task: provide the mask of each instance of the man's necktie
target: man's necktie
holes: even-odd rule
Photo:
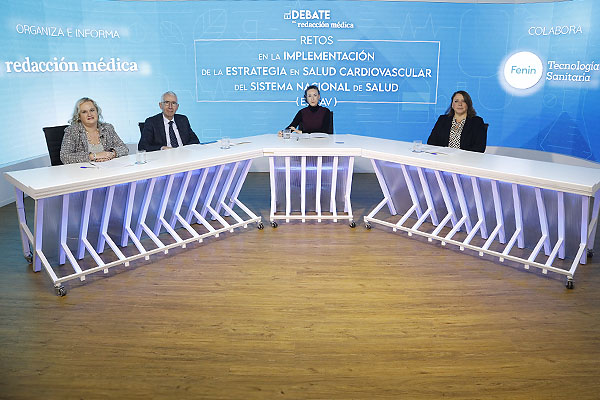
[[[169,121],[169,136],[171,144],[171,147],[175,148],[179,146],[175,132],[173,126],[174,121]]]

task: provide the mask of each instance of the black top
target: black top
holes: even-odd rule
[[[163,114],[160,113],[145,120],[144,126],[138,146],[139,150],[153,151],[160,150],[162,146],[167,146],[166,134],[163,119]],[[200,143],[196,135],[191,128],[188,118],[184,115],[179,114],[175,114],[174,119],[183,145],[194,144]]]
[[[316,105],[318,106],[308,106],[298,111],[298,112],[289,126],[296,127],[305,133],[321,132],[326,133],[333,134],[333,127],[330,122],[331,118],[331,114],[330,109]]]
[[[461,135],[460,142],[460,149],[478,152],[484,152],[486,148],[487,136],[487,127],[481,117],[477,116],[473,116],[466,119]],[[432,145],[448,147],[452,122],[453,117],[445,114],[439,117],[427,141],[428,144]]]

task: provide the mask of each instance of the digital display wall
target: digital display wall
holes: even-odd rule
[[[489,124],[488,145],[528,148],[600,160],[600,100],[599,91],[600,71],[600,4],[592,0],[531,4],[475,4],[359,1],[151,1],[23,0],[2,2],[0,21],[0,103],[4,118],[1,131],[0,167],[47,153],[42,127],[66,124],[79,97],[93,97],[101,106],[105,121],[112,123],[124,142],[135,143],[139,138],[138,122],[159,112],[160,95],[170,89],[178,94],[181,113],[186,114],[202,142],[225,136],[236,137],[273,133],[289,124],[298,109],[305,106],[302,96],[305,86],[316,83],[321,88],[322,104],[334,112],[335,132],[403,140],[426,139],[439,115],[447,110],[452,92],[463,89],[471,93],[477,113]]]

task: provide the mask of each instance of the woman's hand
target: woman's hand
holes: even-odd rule
[[[289,129],[292,132],[296,132],[298,131],[294,128],[296,127],[291,126],[285,129]],[[281,137],[283,136],[283,130],[281,130],[278,132],[278,136]]]
[[[91,156],[91,161],[101,162],[108,161],[116,157],[116,155],[114,151],[101,151],[103,152],[93,153]]]

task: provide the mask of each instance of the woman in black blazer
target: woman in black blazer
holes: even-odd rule
[[[487,127],[482,118],[476,115],[476,111],[473,107],[471,98],[466,91],[457,91],[452,96],[451,104],[446,113],[439,117],[428,139],[427,143],[431,145],[459,148],[465,150],[480,152],[484,152],[486,148],[487,136]]]

